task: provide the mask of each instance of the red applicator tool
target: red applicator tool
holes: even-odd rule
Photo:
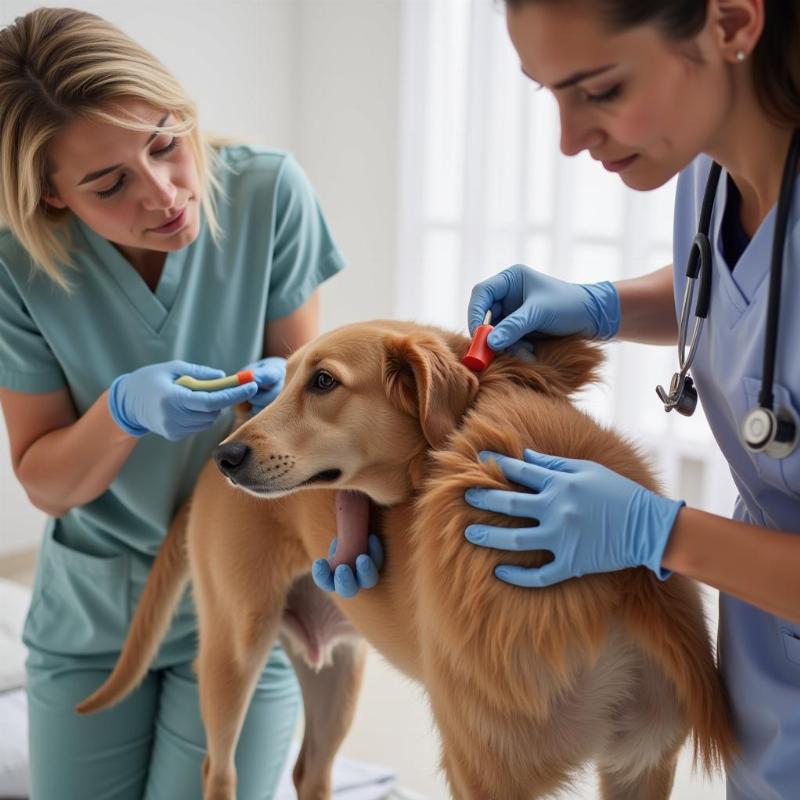
[[[476,372],[481,372],[494,360],[496,353],[488,346],[487,337],[494,327],[490,324],[492,315],[491,310],[486,312],[483,323],[475,329],[469,349],[463,358],[462,363],[470,369]]]

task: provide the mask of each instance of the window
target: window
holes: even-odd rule
[[[585,153],[571,159],[560,155],[557,107],[553,98],[524,77],[506,31],[502,4],[486,0],[440,0],[406,3],[401,121],[400,208],[396,316],[465,331],[467,302],[474,283],[513,263],[525,263],[567,280],[583,282],[636,276],[671,262],[672,208],[676,180],[653,192],[639,193],[627,189],[616,176],[605,172]],[[595,417],[634,437],[651,457],[669,493],[715,513],[730,515],[735,493],[725,465],[700,410],[690,419],[662,411],[653,387],[667,383],[677,366],[676,349],[619,343],[608,347],[603,385],[583,391],[578,403]]]

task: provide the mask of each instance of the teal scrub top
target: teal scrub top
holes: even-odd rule
[[[153,363],[181,359],[233,372],[262,356],[265,322],[286,316],[303,304],[317,286],[344,266],[307,177],[290,154],[246,145],[220,149],[223,167],[217,172],[224,191],[218,198],[218,216],[223,235],[216,245],[204,220],[196,241],[180,251],[168,253],[157,288],[153,292],[118,250],[75,217],[70,221],[75,269],[65,269],[73,291],[68,294],[43,273],[32,271],[29,257],[9,231],[0,231],[0,385],[16,392],[43,393],[67,387],[81,416],[119,375]],[[53,538],[69,547],[103,556],[124,552],[150,559],[156,552],[174,513],[191,490],[202,467],[231,424],[232,411],[226,411],[210,429],[174,443],[151,433],[141,438],[111,486],[95,500],[49,522],[45,545]]]
[[[800,446],[784,460],[748,452],[738,434],[746,413],[757,405],[762,375],[771,254],[776,211],[773,206],[733,267],[726,262],[721,222],[728,200],[728,180],[724,170],[718,185],[709,234],[712,256],[710,307],[691,372],[712,432],[728,462],[739,496],[732,516],[739,521],[800,535]],[[800,759],[800,625],[762,610],[729,595],[720,592],[719,658],[732,707],[740,754],[728,775],[727,796],[730,800],[786,800],[800,796],[800,778],[796,767]],[[800,179],[795,184],[786,236],[774,388],[775,406],[789,409],[800,422],[800,316],[795,308],[800,297]],[[696,230],[711,161],[701,156],[680,174],[676,196],[674,242],[674,276],[676,311],[679,315],[686,280],[685,267]]]

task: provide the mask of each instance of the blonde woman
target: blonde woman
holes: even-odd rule
[[[285,355],[317,334],[317,286],[344,265],[302,169],[287,154],[241,145],[212,150],[200,135],[194,107],[177,81],[155,58],[107,22],[86,12],[39,8],[0,30],[0,215],[6,227],[0,234],[0,395],[15,473],[35,506],[49,514],[24,638],[27,645],[32,799],[199,798],[204,741],[195,675],[196,627],[191,598],[186,596],[153,669],[134,696],[108,712],[79,718],[72,708],[102,682],[115,661],[150,566],[171,518],[230,421],[230,407],[244,399],[261,408],[276,395],[283,381]],[[237,751],[239,795],[244,798],[271,798],[295,725],[300,695],[287,657],[276,647],[258,684]],[[250,366],[257,381],[216,393],[193,392],[173,383],[180,374],[214,377]]]

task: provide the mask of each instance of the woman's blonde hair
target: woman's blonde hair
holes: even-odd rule
[[[217,159],[214,149],[199,133],[195,106],[174,76],[151,54],[110,23],[90,13],[72,9],[40,8],[16,19],[14,23],[0,30],[0,220],[8,226],[31,256],[33,264],[65,288],[68,284],[60,265],[71,266],[69,234],[66,223],[69,212],[48,206],[42,196],[48,189],[48,166],[46,156],[48,146],[66,123],[77,116],[101,120],[132,130],[154,131],[153,124],[116,110],[113,102],[132,97],[173,114],[177,122],[157,130],[187,137],[194,155],[201,188],[200,202],[213,238],[218,239],[219,227],[215,210],[215,193],[221,188],[214,172]]]

